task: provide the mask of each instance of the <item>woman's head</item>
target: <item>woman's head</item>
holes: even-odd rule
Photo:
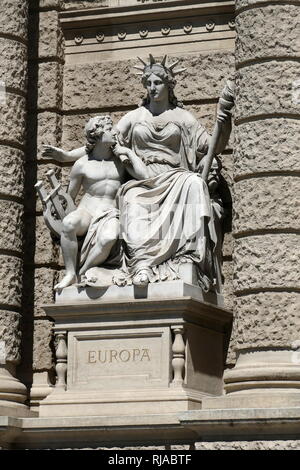
[[[142,82],[143,86],[147,89],[147,97],[144,99],[142,104],[144,105],[149,103],[151,99],[155,100],[155,96],[154,89],[156,84],[157,93],[158,91],[160,96],[157,96],[157,99],[163,98],[165,92],[168,96],[168,99],[170,104],[174,106],[178,106],[183,107],[182,103],[179,103],[175,95],[174,90],[176,83],[175,76],[176,72],[172,70],[172,66],[168,67],[165,65],[166,61],[166,56],[161,63],[155,62],[154,58],[150,54],[150,64],[145,64],[142,74]],[[151,88],[152,87],[153,94],[152,95]]]

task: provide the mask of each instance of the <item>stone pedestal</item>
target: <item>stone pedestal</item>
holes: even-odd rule
[[[182,281],[174,281],[155,285],[158,290],[165,284],[165,295],[158,300],[153,293],[146,298],[136,298],[129,292],[126,300],[124,291],[121,300],[97,300],[97,292],[94,288],[94,300],[75,301],[74,287],[64,289],[64,295],[57,300],[56,304],[45,307],[46,313],[55,320],[57,370],[57,382],[53,392],[40,403],[40,416],[102,416],[143,415],[200,409],[203,397],[221,395],[223,388],[223,373],[232,319],[231,313],[221,308],[199,300],[188,293],[191,287]],[[173,283],[173,298],[167,293]],[[73,302],[65,301],[73,296]]]

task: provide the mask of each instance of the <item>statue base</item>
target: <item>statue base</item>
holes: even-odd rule
[[[222,395],[223,385],[222,377],[232,321],[231,313],[218,306],[203,301],[201,288],[186,284],[182,281],[171,281],[148,286],[148,296],[144,297],[143,289],[130,286],[123,288],[112,286],[106,290],[117,289],[118,294],[114,299],[99,297],[98,289],[67,288],[58,296],[55,304],[44,307],[48,316],[54,318],[57,340],[57,382],[52,393],[40,402],[40,416],[114,416],[160,414],[200,409],[203,397]],[[160,298],[155,297],[153,289],[160,292]]]

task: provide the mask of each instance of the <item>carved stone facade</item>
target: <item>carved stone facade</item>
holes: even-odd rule
[[[71,150],[84,144],[83,127],[89,118],[101,114],[110,114],[115,124],[127,112],[136,108],[145,93],[133,71],[137,56],[146,57],[149,52],[160,58],[167,54],[187,69],[176,87],[176,95],[211,133],[213,127],[219,94],[226,78],[236,79],[237,91],[233,134],[222,156],[222,194],[226,215],[224,223],[223,272],[225,308],[234,312],[235,320],[227,359],[228,375],[227,384],[244,378],[235,379],[235,352],[259,354],[263,350],[296,352],[300,337],[299,258],[299,117],[299,37],[299,7],[296,2],[272,2],[249,0],[210,2],[204,3],[194,0],[94,0],[36,0],[1,0],[0,49],[2,53],[0,80],[5,86],[4,102],[1,97],[0,137],[1,171],[0,208],[2,212],[0,227],[0,347],[5,342],[5,362],[0,357],[0,401],[2,381],[11,383],[11,393],[19,393],[19,404],[29,398],[33,410],[37,410],[40,399],[46,397],[52,389],[55,374],[54,353],[56,344],[52,333],[53,321],[41,306],[54,302],[54,286],[62,276],[63,262],[58,244],[45,229],[41,204],[36,197],[34,184],[53,168],[63,185],[67,184],[71,166],[41,157],[43,145],[49,144]],[[189,433],[189,424],[185,436],[179,432],[174,442],[188,439],[196,449],[293,449],[299,447],[299,440],[284,440],[284,433],[272,431],[273,443],[258,439],[250,443],[240,435],[232,437],[228,430],[224,431],[225,440],[216,435],[211,442],[196,443]],[[256,427],[262,419],[277,420],[275,416],[250,415],[246,418]],[[173,347],[180,361],[184,353],[179,336]],[[300,376],[296,368],[292,380],[296,390]],[[278,371],[277,380],[284,380],[285,367]],[[30,447],[31,437],[19,444]],[[297,395],[285,404],[298,403]],[[239,419],[238,409],[232,419]],[[269,359],[277,367],[276,358]],[[287,434],[297,435],[288,428]],[[216,415],[225,428],[224,420]],[[147,434],[148,444],[153,435]],[[23,409],[18,416],[27,415]],[[98,422],[99,436],[103,435]],[[180,365],[177,374],[180,380]]]

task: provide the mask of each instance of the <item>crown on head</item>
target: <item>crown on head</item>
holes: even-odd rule
[[[151,69],[155,66],[159,67],[163,69],[169,74],[173,77],[174,77],[178,74],[186,70],[186,68],[176,69],[175,68],[179,62],[179,60],[176,61],[170,65],[167,65],[167,55],[164,56],[161,62],[156,61],[152,54],[149,54],[149,59],[150,59],[148,64],[142,59],[139,57],[137,57],[139,60],[143,65],[143,67],[138,65],[133,67],[138,70],[141,71],[136,74],[142,76],[146,73],[147,69]]]

